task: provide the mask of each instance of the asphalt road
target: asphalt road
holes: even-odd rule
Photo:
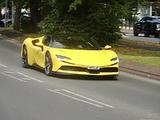
[[[129,40],[138,41],[152,42],[155,43],[160,43],[160,38],[155,38],[152,36],[148,37],[144,37],[144,35],[142,34],[138,35],[140,36],[135,36],[132,34],[125,34],[127,35],[123,37]]]
[[[160,81],[152,80],[145,78],[121,72],[120,71],[119,81],[107,79],[100,80],[102,79],[83,78],[67,77],[49,77],[43,74],[43,72],[39,70],[25,69],[21,67],[20,51],[20,47],[17,46],[4,40],[0,40],[0,120],[160,120]]]
[[[156,38],[152,35],[151,35],[148,37],[144,37],[144,34],[139,34],[138,36],[134,36],[133,34],[133,30],[122,29],[121,32],[122,32],[126,35],[121,36],[124,38],[128,40],[137,41],[151,42],[156,43],[160,43],[160,38]]]

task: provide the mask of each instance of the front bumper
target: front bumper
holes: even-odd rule
[[[160,31],[158,30],[147,30],[149,31],[144,31],[144,33],[153,35],[156,34],[160,34]]]
[[[53,72],[65,74],[79,75],[83,75],[96,76],[106,76],[115,75],[115,76],[119,74],[119,66],[117,62],[116,64],[115,64],[108,66],[100,66],[98,70],[92,70],[88,69],[88,66],[79,66],[67,64],[64,65],[64,64],[60,67],[58,67],[60,68],[56,70],[58,71],[54,71],[53,69]]]

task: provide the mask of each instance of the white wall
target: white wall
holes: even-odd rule
[[[148,5],[144,6],[140,5],[138,7],[138,13],[137,17],[140,19],[143,17],[148,16],[152,16],[152,5]]]

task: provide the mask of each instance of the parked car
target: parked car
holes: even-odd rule
[[[0,20],[0,27],[4,27],[5,26],[4,22]]]
[[[142,19],[134,24],[134,28],[133,32],[134,36],[138,36],[138,34],[144,34],[144,36],[149,37],[150,35],[154,35],[155,37],[159,37],[160,35],[160,18],[156,17],[143,17]]]
[[[12,24],[12,20],[10,19],[1,19],[0,22],[0,27],[9,26]]]

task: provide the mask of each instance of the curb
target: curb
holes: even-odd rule
[[[144,65],[140,63],[135,62],[125,59],[120,58],[120,71],[122,71],[130,73],[141,76],[148,78],[154,79],[156,80],[160,80],[160,68],[158,67],[156,67],[148,65]]]
[[[160,81],[160,75],[159,74],[155,74],[143,71],[132,68],[128,68],[123,66],[120,66],[120,71],[121,71],[133,74],[137,75],[148,78],[158,80]]]

